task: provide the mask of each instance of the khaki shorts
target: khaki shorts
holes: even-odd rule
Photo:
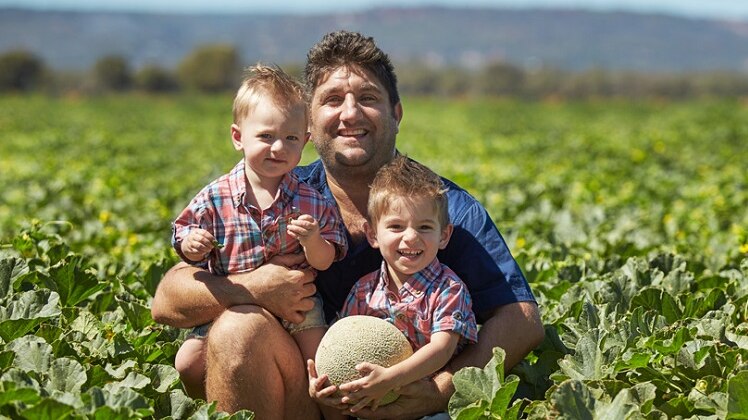
[[[282,326],[292,335],[307,329],[324,327],[328,327],[325,321],[321,297],[316,293],[312,298],[314,302],[314,307],[305,314],[305,320],[298,324],[294,324],[282,319],[280,321]],[[210,328],[213,323],[208,323],[193,328],[187,338],[203,338],[207,337]]]

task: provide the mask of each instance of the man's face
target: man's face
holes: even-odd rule
[[[380,167],[394,156],[396,136],[399,122],[402,116],[402,109],[399,103],[393,108],[389,102],[389,94],[373,74],[354,66],[336,68],[315,88],[311,103],[311,126],[312,140],[326,168],[332,172],[338,174],[372,176]]]

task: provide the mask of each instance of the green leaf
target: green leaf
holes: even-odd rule
[[[106,283],[99,282],[95,275],[90,272],[84,267],[85,261],[83,256],[79,255],[72,255],[64,259],[59,263],[51,267],[49,271],[48,287],[58,292],[64,306],[74,306],[94,294],[106,287]]]
[[[82,365],[76,360],[68,358],[58,358],[52,362],[48,373],[49,381],[46,387],[50,392],[55,391],[74,393],[79,393],[82,386],[86,382],[87,378],[86,372]]]
[[[162,393],[168,391],[171,387],[179,382],[179,374],[173,366],[160,364],[156,364],[150,366],[147,370],[148,376],[150,377],[152,386],[157,392]]]
[[[594,416],[595,401],[589,390],[581,381],[575,380],[569,380],[562,383],[553,393],[550,398],[559,415],[558,419],[583,420],[593,420]]]
[[[13,403],[33,404],[41,399],[38,389],[24,386],[15,382],[7,381],[3,381],[0,385],[0,407]]]
[[[727,419],[748,419],[748,371],[741,371],[728,380],[728,406]]]
[[[63,403],[51,398],[43,398],[40,402],[29,408],[21,411],[23,417],[30,420],[45,419],[65,419],[70,417],[74,410],[74,407]]]
[[[51,365],[52,355],[52,347],[45,341],[41,338],[34,336],[24,336],[13,341],[6,346],[7,349],[13,351],[15,356],[13,365],[25,371],[30,371],[42,373],[46,373],[49,369]]]
[[[14,289],[13,284],[15,279],[21,275],[27,273],[29,269],[27,264],[21,258],[6,258],[1,260],[0,261],[0,301],[1,301],[12,293]]]
[[[155,406],[155,411],[154,416],[158,418],[169,416],[175,419],[184,419],[191,415],[195,410],[197,403],[189,397],[180,389],[175,389],[166,394],[161,394],[157,399]]]
[[[136,301],[133,296],[125,296],[119,295],[116,299],[126,316],[128,322],[133,330],[139,331],[150,325],[154,324],[151,314],[150,308]]]
[[[36,327],[45,319],[59,316],[60,312],[59,303],[59,294],[48,290],[33,290],[14,295],[13,299],[7,307],[0,307],[0,336],[6,341],[11,341],[26,334]]]
[[[493,357],[483,369],[472,367],[463,368],[454,374],[453,379],[455,391],[448,404],[450,416],[461,419],[460,414],[464,409],[471,413],[476,413],[475,407],[482,407],[498,417],[505,417],[511,400],[516,390],[519,380],[518,376],[512,375],[504,382],[503,366],[505,358],[505,351],[499,347],[494,347],[493,352]],[[464,414],[465,418],[470,418],[468,414]]]

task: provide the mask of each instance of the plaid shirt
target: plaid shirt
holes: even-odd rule
[[[256,269],[275,255],[303,252],[300,243],[288,234],[286,228],[290,220],[302,214],[309,214],[319,222],[321,236],[336,246],[336,261],[345,256],[348,246],[344,227],[335,204],[328,201],[318,192],[304,183],[300,183],[294,174],[287,174],[281,181],[276,199],[270,207],[263,211],[245,202],[248,187],[243,159],[232,170],[203,188],[183,211],[173,224],[172,245],[182,259],[188,262],[181,251],[181,243],[191,230],[198,227],[210,231],[223,248],[215,247],[206,260],[195,264],[209,269],[212,273],[223,275]]]
[[[383,262],[380,269],[361,278],[351,290],[339,316],[362,315],[375,316],[390,322],[403,332],[415,350],[429,343],[432,334],[441,331],[453,331],[461,336],[461,348],[465,341],[475,343],[477,339],[477,327],[475,317],[471,309],[471,299],[466,286],[454,272],[435,258],[427,267],[410,277],[396,295],[388,290],[389,277],[386,262]]]

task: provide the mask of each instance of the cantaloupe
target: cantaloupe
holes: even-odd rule
[[[413,353],[412,347],[402,332],[387,321],[371,316],[356,315],[343,318],[334,323],[326,333],[321,341],[316,354],[315,362],[318,375],[327,374],[331,384],[338,385],[360,378],[360,373],[354,368],[357,364],[365,361],[387,367],[391,366],[410,357]],[[391,403],[397,399],[397,394],[391,392],[384,397],[380,405]]]

